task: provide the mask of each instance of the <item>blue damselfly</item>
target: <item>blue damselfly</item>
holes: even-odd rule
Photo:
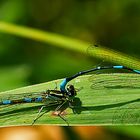
[[[23,94],[16,94],[12,96],[13,95],[5,95],[4,97],[0,97],[0,105],[3,106],[8,106],[17,104],[34,103],[40,103],[42,104],[37,115],[35,119],[33,120],[32,125],[42,116],[47,112],[49,111],[47,109],[44,113],[43,111],[43,108],[55,106],[55,107],[54,111],[58,111],[58,113],[57,115],[62,119],[69,125],[68,121],[63,117],[62,112],[68,107],[72,108],[74,107],[73,104],[76,94],[77,96],[77,91],[74,85],[66,85],[73,79],[74,79],[79,76],[83,75],[87,73],[104,69],[124,69],[140,74],[140,71],[125,67],[126,66],[107,66],[99,67],[99,66],[92,69],[84,71],[79,72],[76,74],[70,77],[65,78],[60,84],[60,90],[55,90],[57,89],[52,90],[48,90],[40,92],[36,92]],[[67,103],[67,107],[66,105]]]

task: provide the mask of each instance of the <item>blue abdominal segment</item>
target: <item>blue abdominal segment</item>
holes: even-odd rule
[[[140,71],[138,70],[132,70],[135,72],[140,74]]]
[[[123,66],[113,66],[113,68],[118,69],[123,69]]]
[[[24,101],[28,103],[32,102],[32,98],[24,98]]]
[[[5,105],[12,104],[12,101],[10,100],[5,100],[1,102],[3,103],[1,104]]]
[[[36,99],[35,97],[35,102],[42,102],[43,98],[42,100],[42,97],[37,97]]]

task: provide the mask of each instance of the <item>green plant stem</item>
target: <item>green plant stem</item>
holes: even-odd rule
[[[136,58],[132,57],[129,56],[123,53],[108,49],[102,46],[96,47],[95,47],[93,43],[93,49],[90,54],[87,53],[87,49],[90,45],[89,43],[80,40],[67,37],[57,34],[39,30],[27,27],[16,25],[10,23],[6,23],[1,21],[0,24],[0,32],[6,33],[23,37],[33,39],[33,40],[42,42],[50,44],[60,48],[66,49],[82,53],[85,55],[89,55],[95,58],[99,58],[99,59],[115,63],[121,65],[122,65],[135,69],[140,69],[140,60]]]

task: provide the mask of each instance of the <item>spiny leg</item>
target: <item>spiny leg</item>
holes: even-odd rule
[[[45,107],[47,106],[42,106],[39,110],[39,111],[37,115],[33,121],[31,125],[32,125],[44,114],[48,111],[48,110],[43,113],[40,115],[40,114],[42,111],[44,107]]]
[[[62,111],[61,109],[59,113],[58,114],[58,115],[64,122],[65,120],[65,122],[69,127],[69,124],[67,120],[61,115]],[[65,101],[54,110],[57,111],[68,101]]]
[[[56,106],[58,107],[54,110],[57,111],[68,101],[64,101],[63,103],[58,106]]]
[[[48,106],[45,106],[45,105],[40,108],[38,113],[36,117],[33,121],[31,125],[32,125],[42,116],[50,110],[47,110],[41,114],[40,114],[42,111],[44,107],[48,107],[53,106],[59,103],[57,103],[56,101],[56,103]]]
[[[61,115],[61,112],[59,112],[58,115],[61,119],[65,121],[65,122],[69,127],[69,124],[67,120]]]

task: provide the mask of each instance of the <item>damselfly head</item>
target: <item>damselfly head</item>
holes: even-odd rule
[[[76,96],[76,90],[74,86],[72,85],[68,85],[67,87],[67,91],[70,97],[71,96],[72,98],[72,96]]]

